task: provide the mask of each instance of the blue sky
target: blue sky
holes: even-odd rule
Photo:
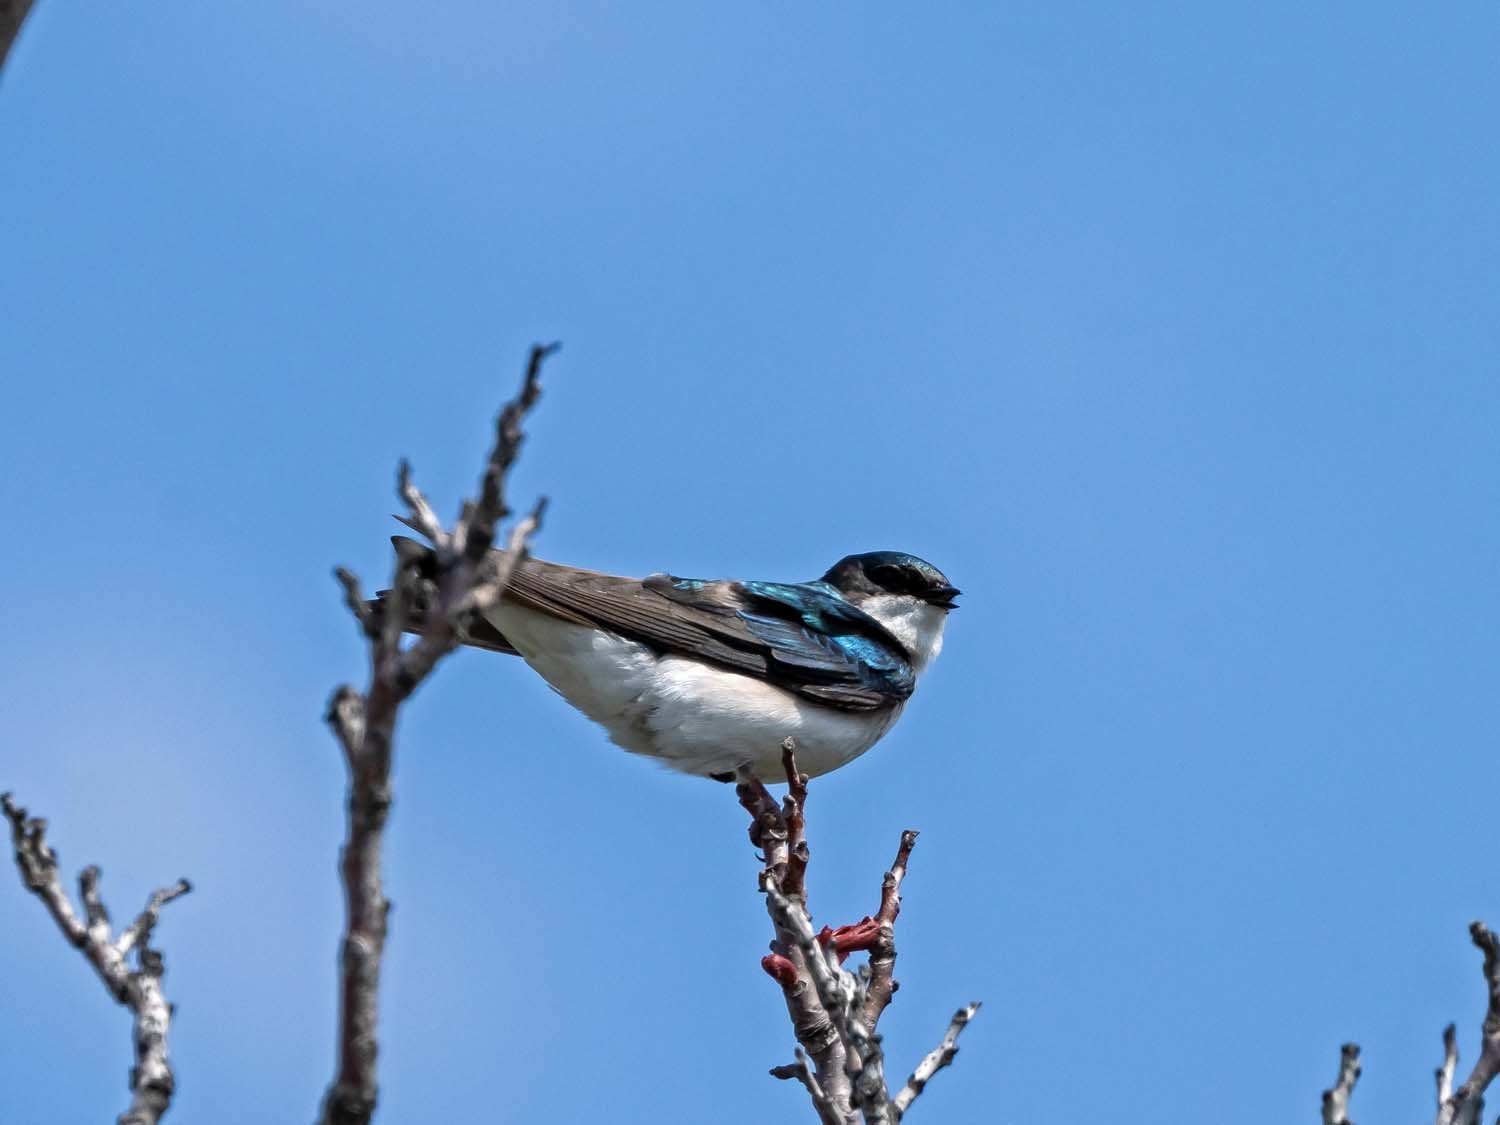
[[[310,4],[95,6],[41,0],[0,84],[3,507],[10,527],[1,784],[47,817],[67,868],[98,860],[117,917],[180,873],[198,885],[164,920],[181,1121],[307,1121],[331,1072],[343,764],[318,715],[334,683],[362,674],[362,652],[328,572],[338,562],[382,580],[394,462],[405,454],[444,513],[473,485],[491,423],[532,339],[563,339],[514,489],[554,498],[539,554],[615,572],[810,578],[847,551],[897,546],[934,560],[967,592],[942,657],[893,736],[812,791],[812,893],[820,922],[868,913],[902,827],[921,828],[901,924],[900,995],[884,1021],[892,1070],[905,1071],[967,999],[987,1002],[959,1057],[913,1111],[924,1121],[1097,1120],[1312,1121],[1346,1038],[1366,1049],[1353,1115],[1364,1125],[1423,1119],[1447,1020],[1471,1061],[1484,997],[1465,923],[1500,916],[1487,830],[1496,788],[1500,228],[1494,7],[1367,4],[945,6],[489,5]],[[382,1121],[756,1121],[805,1117],[801,1092],[764,1076],[793,1043],[778,996],[757,965],[769,931],[733,793],[620,753],[517,663],[474,652],[445,665],[404,716],[387,869],[395,909],[386,980]],[[128,1022],[15,881],[0,888],[0,1058],[8,1121],[104,1121],[124,1107]]]

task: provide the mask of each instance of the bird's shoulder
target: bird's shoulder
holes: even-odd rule
[[[821,694],[823,681],[854,682],[891,700],[908,698],[915,686],[915,673],[903,646],[883,625],[844,599],[837,589],[824,582],[786,583],[762,581],[685,579],[670,575],[654,575],[644,583],[672,602],[690,604],[720,616],[732,615],[752,636],[765,645],[769,661],[788,675],[804,677]]]

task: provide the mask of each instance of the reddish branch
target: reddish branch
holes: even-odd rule
[[[85,917],[81,921],[61,881],[57,858],[45,838],[46,821],[28,818],[26,810],[15,805],[9,793],[0,795],[0,809],[10,823],[14,856],[25,887],[41,899],[68,942],[85,955],[114,999],[132,1012],[135,1063],[130,1072],[132,1104],[118,1119],[119,1125],[154,1125],[167,1112],[174,1090],[174,1077],[169,1060],[167,1040],[172,1014],[161,985],[165,969],[162,953],[149,945],[163,906],[192,889],[186,879],[154,892],[139,915],[116,936],[112,936],[109,917],[99,892],[100,869],[94,865],[84,869],[78,878]],[[129,964],[134,953],[135,968]]]
[[[540,522],[542,503],[514,526],[505,555],[491,556],[498,523],[511,513],[504,496],[505,478],[523,444],[522,422],[540,398],[539,376],[543,362],[558,345],[532,347],[521,391],[501,411],[477,502],[467,503],[451,531],[444,528],[424,495],[413,485],[409,467],[403,460],[398,473],[398,492],[408,511],[402,521],[428,537],[434,558],[431,583],[419,573],[418,561],[398,549],[395,579],[379,616],[371,612],[356,577],[344,569],[336,571],[349,609],[360,623],[370,647],[370,679],[365,692],[341,685],[331,699],[326,718],[340,741],[349,768],[348,825],[340,862],[347,912],[341,959],[337,1073],[324,1098],[321,1121],[327,1125],[361,1125],[372,1118],[378,1095],[377,1060],[378,986],[391,905],[382,892],[381,863],[383,831],[392,800],[390,779],[396,722],[400,707],[443,657],[459,646],[462,619],[479,606],[494,604],[504,593],[514,566]],[[403,647],[402,635],[420,619],[420,639]]]
[[[807,905],[806,875],[809,853],[804,833],[808,777],[797,770],[793,739],[783,743],[783,766],[789,790],[781,803],[750,772],[742,770],[736,794],[751,817],[750,838],[764,863],[760,882],[776,932],[769,955],[762,959],[762,968],[780,985],[798,1044],[795,1062],[772,1069],[772,1076],[802,1082],[823,1125],[873,1125],[897,1122],[936,1072],[951,1063],[957,1052],[956,1038],[980,1007],[977,1002],[957,1012],[940,1045],[927,1055],[893,1098],[885,1080],[883,1051],[875,1028],[898,986],[893,976],[896,953],[894,927],[900,908],[900,891],[917,832],[903,832],[895,860],[884,876],[878,913],[853,925],[814,931]],[[841,968],[850,953],[869,952],[870,964],[857,975]]]
[[[899,985],[893,978],[896,956],[894,924],[900,911],[900,887],[906,871],[906,866],[917,837],[916,830],[905,830],[902,835],[896,858],[883,878],[881,905],[875,919],[876,927],[869,946],[870,981],[863,1011],[864,1021],[872,1032]]]

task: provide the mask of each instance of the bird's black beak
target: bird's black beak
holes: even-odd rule
[[[950,610],[957,607],[954,599],[962,593],[958,588],[951,586],[941,586],[926,590],[921,597],[930,604],[941,608]]]

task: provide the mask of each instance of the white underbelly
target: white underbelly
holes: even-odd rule
[[[876,711],[846,712],[823,707],[757,679],[674,656],[659,656],[645,645],[605,632],[562,621],[546,614],[503,602],[487,614],[533,669],[573,706],[606,729],[612,741],[630,751],[654,757],[677,769],[702,776],[732,772],[749,764],[763,780],[781,779],[780,744],[788,735],[797,741],[799,768],[814,776],[834,770],[870,748],[896,722],[901,706]]]

